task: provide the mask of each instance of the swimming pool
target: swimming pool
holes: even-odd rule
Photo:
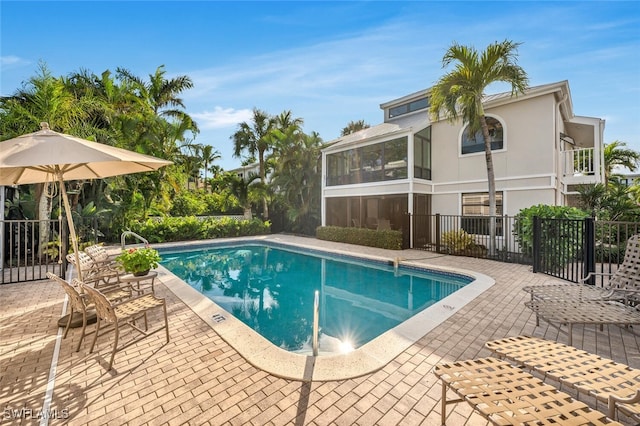
[[[472,282],[474,278],[466,275],[404,266],[396,268],[388,261],[364,260],[354,257],[288,247],[270,243],[245,242],[237,244],[217,244],[186,250],[161,250],[162,265],[178,277],[278,347],[291,352],[309,354],[311,350],[314,292],[318,290],[320,297],[320,354],[332,354],[349,352],[364,345]]]

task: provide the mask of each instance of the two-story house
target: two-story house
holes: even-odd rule
[[[406,215],[443,215],[480,216],[488,214],[488,185],[482,134],[471,134],[461,120],[453,123],[445,119],[431,120],[429,112],[429,89],[379,105],[384,112],[383,123],[331,141],[322,153],[323,182],[322,187],[322,225],[401,229],[407,226]],[[568,81],[530,87],[524,95],[512,96],[510,92],[485,96],[484,105],[490,132],[496,187],[497,215],[515,215],[522,209],[536,204],[571,205],[577,185],[598,183],[604,180],[602,163],[604,119],[574,115]],[[415,230],[410,228],[412,238]]]

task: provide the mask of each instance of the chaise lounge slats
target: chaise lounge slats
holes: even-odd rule
[[[622,326],[626,326],[636,324],[640,324],[640,312],[637,308],[624,305],[614,302],[587,300],[533,300],[525,303],[526,306],[536,313],[536,324],[539,325],[539,318],[543,319],[551,324],[558,324],[558,327],[564,324],[568,324],[568,344],[572,345],[572,329],[574,324],[590,324],[602,326],[606,324],[613,324]]]
[[[640,300],[640,233],[630,237],[627,242],[623,262],[614,273],[591,273],[583,279],[581,284],[562,282],[523,287],[523,291],[530,293],[532,301],[539,300],[561,301],[618,300],[637,305]],[[607,287],[598,287],[594,285],[584,284],[590,277],[600,275],[610,277]]]
[[[487,342],[485,346],[500,357],[504,358],[549,377],[580,392],[587,393],[608,405],[609,417],[614,418],[616,407],[627,415],[640,420],[640,370],[631,368],[625,365],[564,344],[528,336],[516,336]]]
[[[529,373],[504,361],[493,358],[483,358],[436,365],[435,372],[436,376],[442,380],[442,396],[441,421],[444,426],[446,419],[446,405],[463,401],[467,402],[485,418],[495,425],[530,424],[543,425],[552,424],[575,425],[620,425],[603,414],[572,398],[567,394],[533,376]],[[446,400],[447,388],[456,393],[461,399]]]

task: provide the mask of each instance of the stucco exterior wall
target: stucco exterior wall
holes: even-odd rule
[[[554,149],[557,133],[554,95],[550,94],[520,102],[516,102],[487,110],[487,114],[494,116],[503,122],[505,139],[503,150],[493,152],[494,173],[497,180],[501,178],[555,174]],[[433,172],[432,177],[434,184],[443,183],[456,183],[462,186],[468,182],[487,179],[484,153],[460,155],[460,138],[462,130],[461,123],[453,125],[445,121],[433,124],[432,135]]]
[[[460,199],[461,199],[459,194],[453,193],[449,194],[433,195],[432,198],[432,214],[459,215],[460,213]]]
[[[543,204],[553,205],[555,200],[555,193],[552,189],[545,190],[508,191],[507,204],[505,210],[505,214],[512,216],[517,214],[521,209],[531,207],[532,205]]]

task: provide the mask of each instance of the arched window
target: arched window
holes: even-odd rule
[[[484,142],[481,129],[474,134],[472,136],[469,131],[469,126],[466,126],[461,135],[461,154],[469,154],[481,152],[484,152]],[[499,150],[504,149],[504,132],[502,123],[496,117],[487,116],[486,119],[490,137],[491,149],[494,150]]]

